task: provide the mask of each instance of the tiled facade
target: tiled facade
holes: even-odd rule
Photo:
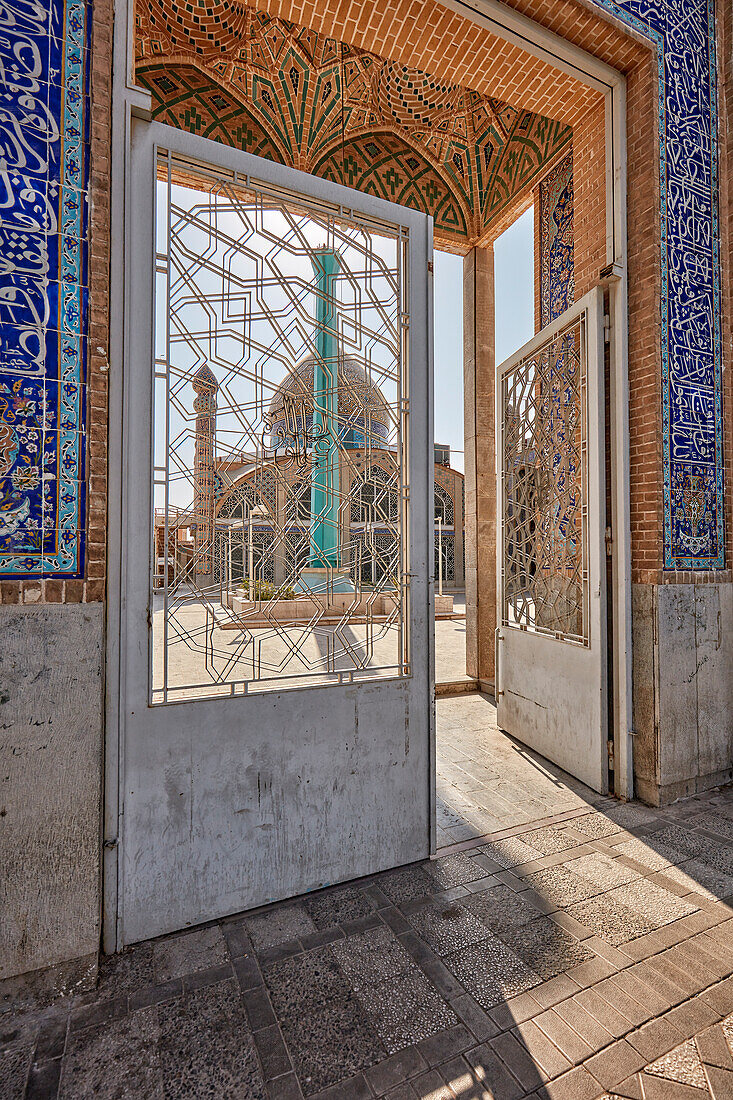
[[[569,153],[539,184],[539,282],[541,325],[545,325],[562,314],[574,302],[575,290],[574,267],[574,202],[572,153]]]
[[[0,221],[4,274],[0,305],[0,577],[78,577],[84,574],[86,522],[86,379],[88,287],[88,233],[90,6],[83,0],[55,0],[49,5],[16,4],[14,21],[8,12],[0,41],[4,85],[3,110],[2,211]]]
[[[203,77],[201,67],[171,66],[166,55],[181,54],[184,18],[166,19],[144,4],[139,13],[140,76],[154,92],[159,117],[405,203],[432,209],[443,245],[475,239],[516,190],[533,182],[532,175],[568,135],[560,124],[503,106],[500,102],[282,20],[247,9],[216,38],[218,83]],[[82,0],[55,0],[46,13],[25,5],[13,30],[28,47],[14,52],[6,37],[7,164],[2,229],[10,283],[2,305],[0,573],[4,578],[83,578],[87,524],[86,362],[88,326],[89,18]],[[599,6],[658,47],[662,280],[661,389],[663,454],[663,564],[668,570],[723,569],[723,436],[714,15],[712,4],[644,3],[598,0]],[[207,48],[195,39],[192,60],[198,61]],[[526,72],[528,86],[541,75]]]

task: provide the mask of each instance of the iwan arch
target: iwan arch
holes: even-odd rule
[[[601,420],[589,418],[583,446],[593,444],[602,469],[590,507],[603,526],[593,531],[603,568],[577,582],[604,605],[584,643],[604,642],[599,684],[603,730],[612,746],[598,774],[617,794],[660,803],[731,777],[730,664],[730,433],[724,434],[730,320],[725,292],[727,214],[726,148],[716,149],[715,94],[689,55],[684,36],[699,32],[702,49],[731,28],[677,26],[671,9],[647,25],[621,6],[550,1],[512,4],[241,5],[237,12],[158,5],[118,6],[114,30],[114,81],[109,85],[111,13],[101,15],[93,37],[89,258],[88,371],[84,396],[90,477],[75,567],[58,575],[16,557],[2,589],[14,632],[21,654],[34,630],[63,640],[66,614],[84,653],[106,653],[104,708],[98,658],[86,673],[101,702],[84,716],[83,774],[102,774],[102,728],[105,734],[103,848],[99,843],[101,789],[91,782],[67,804],[82,834],[73,842],[83,856],[71,872],[51,863],[48,906],[33,919],[35,934],[7,944],[9,973],[93,955],[99,938],[101,901],[97,873],[102,853],[107,950],[147,935],[425,855],[431,846],[431,670],[411,656],[404,684],[308,687],[296,719],[291,695],[276,704],[285,745],[247,737],[270,705],[267,694],[225,702],[242,710],[239,730],[217,716],[218,700],[206,702],[207,763],[153,725],[152,710],[137,712],[132,736],[129,652],[143,626],[124,612],[130,539],[150,538],[135,514],[130,455],[146,445],[129,392],[130,364],[152,338],[141,329],[139,278],[146,263],[153,143],[176,156],[172,184],[201,188],[201,165],[223,175],[236,171],[245,193],[257,192],[258,178],[240,152],[409,209],[412,360],[429,363],[431,244],[464,255],[464,381],[466,397],[465,554],[469,674],[503,691],[495,663],[497,629],[506,626],[500,567],[512,516],[497,510],[496,435],[508,446],[507,407],[497,400],[493,337],[493,240],[532,202],[536,213],[536,330],[551,340],[554,321],[576,303],[589,302],[582,345],[595,343]],[[432,382],[410,375],[410,543],[410,599],[403,614],[415,639],[428,638],[432,457],[426,434]],[[190,833],[165,852],[166,820],[157,785],[165,779],[193,789],[204,784],[187,805]],[[389,758],[402,778],[386,790],[381,829],[402,836],[396,852],[384,852],[367,825],[370,784]],[[69,893],[83,899],[84,916],[63,931],[50,958],[42,933]],[[270,806],[234,820],[232,803],[263,775],[273,792]],[[200,881],[182,888],[183,908],[157,904],[190,860]],[[147,866],[131,858],[133,813],[155,856]],[[296,860],[277,830],[299,821],[302,849]],[[329,842],[314,819],[314,806],[333,800]],[[298,193],[296,177],[263,171],[264,184]],[[130,762],[145,741],[154,745],[131,788]],[[39,836],[19,807],[11,811],[18,836]],[[343,194],[313,186],[312,199],[345,207]],[[52,613],[25,609],[37,589],[40,602],[59,600]],[[214,847],[212,881],[202,881],[199,860]],[[310,796],[304,798],[294,774],[312,768]],[[264,827],[277,838],[264,856],[255,852]],[[16,791],[39,782],[22,768],[14,773]],[[357,816],[364,836],[343,849]],[[729,92],[723,72],[718,91],[725,111]],[[335,773],[343,778],[343,801],[333,794]],[[223,783],[240,764],[236,792]],[[105,164],[111,164],[112,192],[105,194]],[[298,740],[297,769],[286,767]],[[250,897],[243,879],[260,884]],[[180,168],[189,162],[195,186]]]

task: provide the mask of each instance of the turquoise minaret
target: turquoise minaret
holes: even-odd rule
[[[341,268],[338,256],[333,250],[324,247],[313,252],[312,262],[316,277],[316,318],[311,461],[311,509],[308,565],[301,573],[296,589],[322,593],[354,591],[349,574],[340,572],[339,492],[338,347],[335,282]]]
[[[316,320],[317,326],[315,337],[316,349],[314,368],[312,437],[310,553],[309,568],[339,568],[339,538],[338,515],[339,497],[338,400],[338,344],[336,328],[335,280],[340,270],[339,260],[335,252],[324,248],[315,252],[312,261],[317,280]]]

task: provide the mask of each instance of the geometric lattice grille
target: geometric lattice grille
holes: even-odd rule
[[[553,634],[568,641],[588,643],[587,505],[587,377],[585,313],[508,370],[501,381],[501,404],[503,420],[502,493],[503,553],[502,572],[502,623]]]
[[[453,583],[455,579],[455,541],[453,532],[439,534],[436,530],[435,535],[434,564],[434,580],[438,580],[442,569],[442,579],[444,583]]]
[[[405,227],[364,221],[358,215],[209,167],[200,168],[161,151],[158,162],[156,206],[154,453],[154,549],[151,701],[156,702],[410,674],[407,632],[403,627],[409,577],[405,568],[408,514],[405,451],[409,409],[403,378],[408,327],[406,279],[409,239]]]

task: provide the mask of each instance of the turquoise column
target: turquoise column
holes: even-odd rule
[[[317,277],[316,330],[316,353],[314,366],[312,439],[310,551],[309,568],[325,568],[338,569],[340,565],[338,511],[339,501],[338,392],[338,343],[336,329],[335,280],[341,268],[336,252],[324,248],[316,251],[312,257],[313,268]]]
[[[340,270],[340,263],[336,252],[325,247],[315,251],[312,257],[317,289],[312,433],[311,456],[311,510],[308,565],[302,570],[295,587],[296,591],[320,594],[330,601],[334,593],[351,593],[355,589],[349,573],[341,570],[339,516],[340,460],[339,447],[338,345],[335,282]]]

